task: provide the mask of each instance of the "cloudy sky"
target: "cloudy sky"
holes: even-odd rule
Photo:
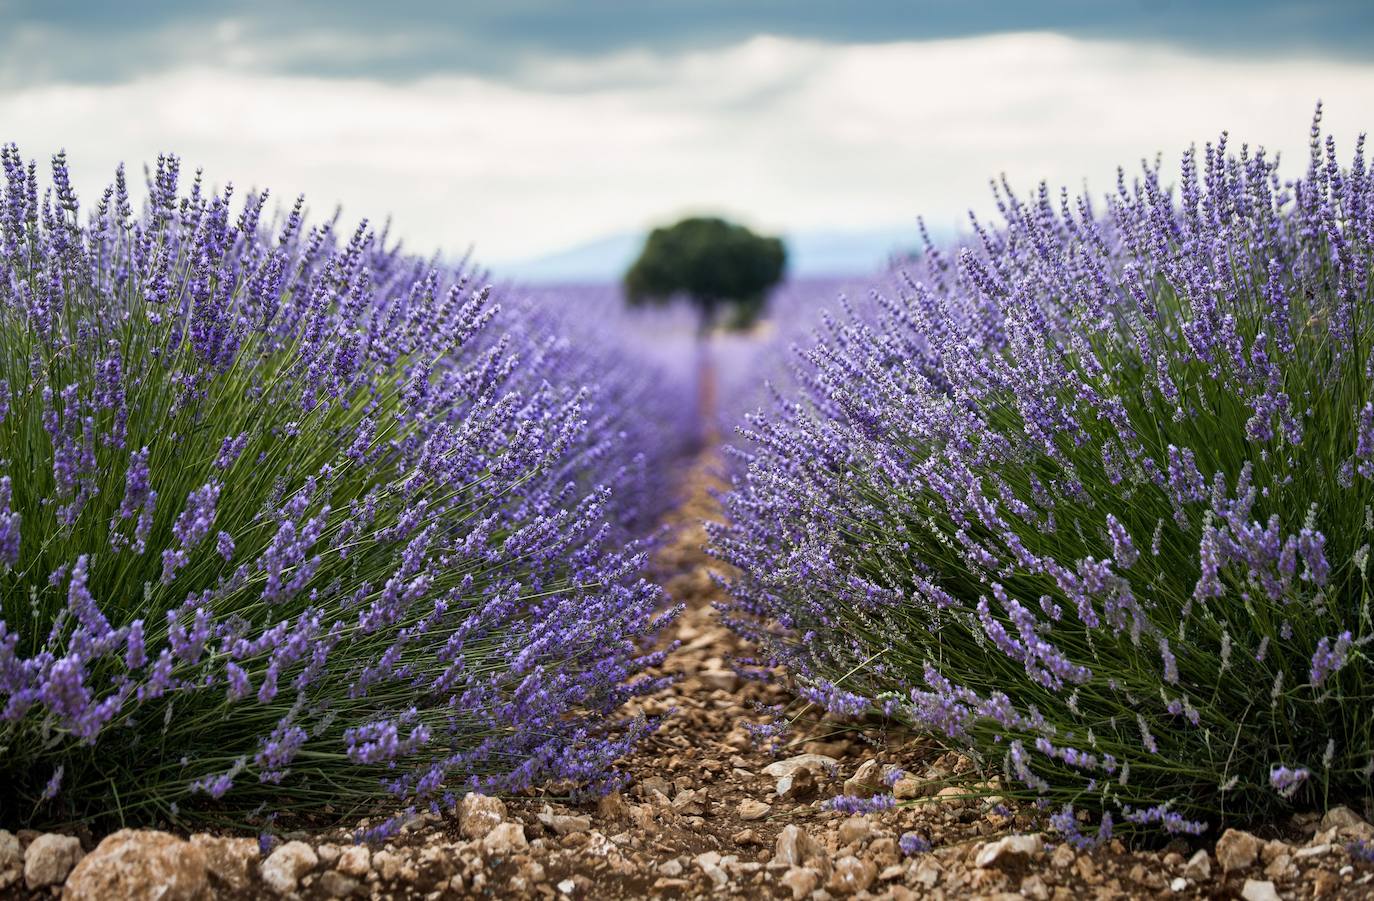
[[[1218,131],[1299,157],[1315,100],[1325,100],[1329,130],[1348,147],[1358,131],[1374,128],[1374,4],[1364,0],[1189,2],[1183,0],[811,3],[806,0],[524,0],[348,4],[335,2],[127,3],[0,0],[0,138],[39,158],[66,147],[81,186],[92,194],[121,159],[135,165],[173,149],[215,183],[272,187],[280,197],[305,192],[318,212],[342,202],[347,216],[391,217],[412,248],[460,252],[471,245],[498,269],[588,242],[628,235],[687,211],[716,211],[805,239],[837,233],[900,235],[920,213],[941,230],[955,229],[968,208],[987,211],[987,178],[1000,172],[1028,190],[1040,180],[1105,191],[1117,166],[1213,139]]]

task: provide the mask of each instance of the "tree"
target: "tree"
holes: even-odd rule
[[[624,276],[624,286],[630,304],[665,303],[675,295],[685,295],[699,311],[701,335],[707,333],[720,312],[728,310],[727,327],[746,328],[761,313],[767,291],[781,279],[787,257],[781,239],[757,235],[747,228],[718,218],[699,217],[685,219],[671,226],[653,229],[640,255]]]

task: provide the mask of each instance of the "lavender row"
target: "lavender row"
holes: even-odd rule
[[[0,200],[0,748],[0,810],[19,823],[211,820],[263,828],[287,814],[337,817],[386,805],[399,812],[450,805],[469,788],[501,793],[552,780],[590,792],[617,784],[612,762],[653,724],[617,715],[623,700],[653,686],[642,674],[660,618],[660,592],[639,577],[646,526],[655,516],[653,481],[690,437],[652,390],[673,381],[649,361],[618,357],[614,332],[575,329],[567,314],[515,297],[495,297],[468,266],[446,266],[404,253],[366,222],[341,231],[337,219],[310,224],[301,201],[274,218],[268,195],[209,189],[168,156],[148,176],[148,200],[137,213],[122,170],[91,210],[77,201],[63,156],[53,158],[50,187],[40,187],[39,168],[6,146]]]
[[[1223,822],[1263,818],[1297,806],[1366,800],[1374,768],[1368,560],[1374,517],[1374,186],[1359,141],[1348,165],[1314,122],[1307,170],[1290,179],[1264,151],[1220,140],[1186,153],[1174,177],[1148,165],[1099,203],[1043,187],[1025,199],[997,184],[1000,226],[976,222],[965,247],[928,250],[893,286],[821,323],[774,404],[745,424],[744,469],[726,503],[733,524],[713,531],[717,554],[740,569],[729,617],[777,663],[787,664],[806,697],[848,714],[881,713],[943,737],[1004,776],[1006,791],[1041,804],[1071,841],[1088,844],[1126,826],[1191,834]]]

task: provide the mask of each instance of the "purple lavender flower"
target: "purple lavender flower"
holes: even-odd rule
[[[1312,656],[1308,677],[1313,686],[1321,686],[1327,677],[1337,672],[1345,666],[1353,641],[1352,633],[1347,630],[1338,635],[1333,645],[1329,637],[1321,638]]]
[[[893,808],[896,804],[895,798],[890,794],[878,794],[870,797],[861,797],[850,795],[841,795],[830,798],[823,805],[825,809],[851,815],[873,813]]]
[[[1360,475],[1365,478],[1374,478],[1374,402],[1366,402],[1360,412],[1355,455],[1357,462],[1357,469]]]
[[[1119,569],[1126,570],[1134,566],[1139,556],[1133,544],[1129,534],[1113,514],[1109,513],[1106,518],[1107,527],[1113,550],[1113,557]]]
[[[2,476],[0,480],[0,562],[9,570],[19,563],[21,544],[21,515],[11,509],[12,491],[12,484],[9,476]]]
[[[915,832],[908,831],[902,834],[898,842],[901,852],[907,856],[913,856],[918,854],[927,853],[931,850],[932,846],[928,839]]]
[[[61,788],[65,767],[59,764],[54,770],[52,775],[45,786],[40,796],[42,801],[49,801],[57,797]]]
[[[1286,798],[1292,797],[1311,775],[1310,771],[1305,768],[1291,768],[1280,765],[1271,768],[1269,782],[1271,786],[1277,793]]]
[[[230,534],[222,530],[218,532],[216,539],[216,551],[226,562],[231,561],[233,557],[235,549],[235,542]]]
[[[1367,864],[1374,863],[1374,841],[1367,839],[1357,839],[1348,843],[1345,847],[1350,856],[1357,860]]]

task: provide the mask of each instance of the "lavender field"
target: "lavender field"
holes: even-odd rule
[[[426,41],[340,6],[336,32],[264,10],[213,28],[227,55],[127,71],[92,48],[102,74],[17,75],[1,68],[0,221],[0,898],[1135,898],[1362,898],[1374,895],[1374,677],[1369,560],[1374,531],[1374,183],[1364,134],[1374,78],[1364,50],[1292,25],[1292,45],[1246,33],[1212,57],[1189,40],[1223,41],[1200,9],[1129,23],[1082,11],[1083,29],[1049,13],[994,34],[955,16],[903,40],[876,39],[840,20],[682,16],[679,31],[592,6],[605,48],[541,30],[565,11],[540,2],[537,12],[418,16]],[[878,89],[953,48],[988,65],[1020,48],[1026,107],[1043,111],[1042,134],[971,80],[965,111],[925,107],[918,129]],[[1217,82],[1178,113],[1111,117],[1065,87],[1134,67],[1151,77],[1129,85],[1146,113],[1166,70],[1213,74]],[[233,112],[251,95],[271,128],[234,132],[182,108],[165,70]],[[15,59],[59,32],[82,47],[83,29],[0,3],[23,33]],[[244,23],[290,36],[291,64],[232,52]],[[110,21],[110,48],[161,47],[158,26]],[[206,153],[139,155],[145,126]],[[1289,97],[1250,67],[1255,47],[1284,61]],[[602,239],[538,256],[573,218]],[[104,103],[151,113],[92,139]],[[439,24],[461,23],[522,62],[497,61]],[[311,46],[332,47],[356,67],[339,73],[308,60]],[[1066,132],[1049,112],[1059,103],[1100,117]],[[622,235],[644,203],[681,214]],[[450,229],[491,232],[493,260]],[[897,195],[905,225],[858,228],[882,220]],[[75,149],[47,140],[51,122],[67,123]],[[1255,15],[1287,23],[1288,6],[1262,3]],[[1251,100],[1262,83],[1284,116]],[[606,127],[581,145],[585,116]]]

